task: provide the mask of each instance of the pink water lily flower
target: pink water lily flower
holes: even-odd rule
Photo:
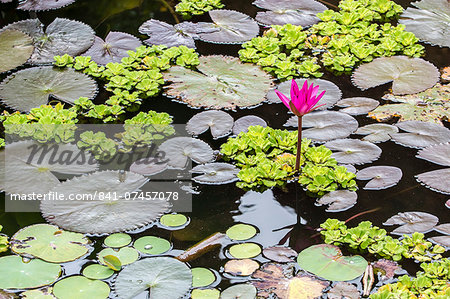
[[[308,83],[306,80],[304,83],[302,89],[299,89],[297,84],[294,78],[292,81],[290,94],[291,98],[290,99],[279,91],[275,91],[277,95],[280,99],[286,106],[291,111],[297,116],[301,117],[310,112],[326,104],[315,106],[319,100],[323,97],[325,91],[318,95],[317,95],[319,87],[312,84],[308,88]]]

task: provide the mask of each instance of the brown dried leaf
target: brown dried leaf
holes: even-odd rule
[[[396,262],[389,260],[383,259],[381,259],[376,262],[373,265],[375,272],[381,272],[382,274],[382,278],[385,279],[390,279],[394,277],[395,273],[396,270],[400,269],[400,267]]]

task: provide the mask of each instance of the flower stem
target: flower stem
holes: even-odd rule
[[[302,134],[302,117],[300,116],[298,116],[298,137],[297,148],[296,161],[295,170],[297,173],[300,169],[301,150]]]

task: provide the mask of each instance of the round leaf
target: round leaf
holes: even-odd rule
[[[153,157],[151,158],[146,158],[135,161],[130,167],[130,171],[139,174],[146,176],[149,176],[157,174],[162,172],[166,170],[168,167],[167,163],[162,161],[156,161]]]
[[[434,191],[439,192],[445,194],[450,194],[450,184],[448,183],[450,180],[450,168],[444,168],[446,169],[441,169],[427,172],[416,175],[416,179],[427,187]]]
[[[450,166],[450,142],[446,143],[430,146],[419,151],[418,152],[417,158],[420,158],[433,163],[440,165],[446,166]]]
[[[201,112],[195,115],[187,122],[186,129],[189,134],[194,135],[199,135],[205,132],[209,129],[211,129],[211,134],[215,139],[219,138],[224,137],[230,134],[232,130],[234,121],[232,117],[227,113],[219,110],[210,110]]]
[[[333,151],[339,151],[332,154],[332,158],[336,159],[338,163],[349,164],[360,164],[369,163],[374,161],[378,159],[381,154],[382,150],[377,146],[371,143],[366,141],[362,141],[354,139],[339,139],[327,142],[323,145]]]
[[[105,266],[100,265],[96,264],[92,264],[83,269],[83,270],[82,274],[86,277],[90,279],[96,279],[100,280],[107,279],[113,275],[115,271]]]
[[[188,162],[188,158],[197,163],[202,164],[210,162],[214,160],[214,154],[212,148],[206,143],[198,139],[187,137],[177,137],[164,141],[159,147],[159,151],[166,153],[164,158],[168,160],[168,165],[174,168],[178,169],[182,169],[186,166]]]
[[[21,70],[7,77],[0,85],[0,98],[7,106],[20,111],[28,112],[33,108],[48,104],[49,96],[71,104],[80,97],[94,98],[97,93],[97,85],[94,80],[85,75],[70,68],[66,69],[57,69],[49,66],[43,67],[35,67]]]
[[[127,234],[123,233],[115,233],[105,238],[104,243],[105,246],[114,248],[118,248],[126,246],[130,244],[132,240],[131,236]]]
[[[157,255],[162,254],[170,250],[171,248],[171,243],[168,241],[164,239],[158,237],[152,236],[145,236],[136,240],[133,245],[136,249],[143,253]]]
[[[353,191],[345,190],[337,190],[328,193],[321,197],[316,203],[319,205],[329,205],[326,211],[329,212],[339,212],[344,211],[349,209],[355,205],[357,201],[357,193]]]
[[[382,224],[385,225],[402,225],[394,230],[390,233],[399,235],[406,234],[411,234],[415,232],[425,233],[429,231],[438,223],[439,219],[435,216],[431,214],[423,212],[402,212],[391,217]]]
[[[295,257],[299,254],[296,251],[288,247],[280,246],[275,246],[271,247],[268,247],[263,249],[263,255],[267,258],[276,262],[285,263],[292,262],[294,257]]]
[[[363,189],[370,190],[379,190],[389,188],[396,185],[401,179],[403,174],[400,168],[391,166],[373,166],[362,169],[357,172],[357,180],[370,180],[364,187]]]
[[[368,141],[374,143],[384,142],[390,140],[391,138],[391,134],[396,133],[399,131],[398,127],[386,124],[371,124],[358,128],[358,130],[354,133],[356,134],[363,135],[367,135],[361,139],[363,140],[361,141]]]
[[[89,241],[84,235],[77,233],[70,232],[62,230],[55,226],[46,224],[36,224],[24,228],[18,231],[11,239],[11,249],[14,253],[29,255],[36,257],[49,262],[58,263],[62,263],[75,260],[86,254],[89,249],[88,245]]]
[[[237,58],[226,56],[213,55],[199,57],[200,63],[197,67],[198,72],[183,67],[175,66],[169,69],[164,75],[165,80],[172,82],[168,87],[165,93],[169,96],[175,97],[193,107],[200,107],[216,109],[234,109],[237,107],[252,107],[257,105],[264,101],[266,93],[270,89],[272,82],[271,77],[258,66],[250,64],[243,64]]]
[[[191,294],[191,298],[194,299],[219,299],[220,295],[220,291],[214,288],[215,289],[194,289]]]
[[[259,263],[251,259],[232,259],[234,260],[229,260],[224,266],[224,270],[225,272],[233,275],[244,276],[248,276],[255,272],[259,267]]]
[[[54,283],[61,273],[61,266],[57,264],[48,263],[38,259],[34,259],[24,262],[20,256],[14,255],[0,257],[0,289],[26,289],[42,287]]]
[[[197,176],[193,177],[193,180],[198,183],[205,184],[217,185],[230,183],[238,180],[237,175],[239,173],[239,169],[235,166],[231,164],[225,163],[209,163],[201,165],[196,166],[190,171],[193,173],[202,173],[202,175]]]
[[[13,69],[27,62],[33,52],[34,48],[32,44],[32,39],[26,34],[16,30],[7,30],[0,33],[0,73]]]
[[[243,240],[247,240],[254,237],[256,235],[257,231],[255,227],[251,225],[238,223],[240,224],[236,224],[229,228],[226,232],[226,234],[230,239],[235,240],[241,241]]]
[[[150,289],[150,294],[149,299],[178,299],[186,294],[189,290],[192,284],[192,277],[191,270],[183,263],[173,258],[165,257],[156,257],[154,258],[149,258],[138,261],[128,266],[119,273],[114,285],[115,291],[119,298],[126,299],[133,298],[148,289]]]
[[[450,248],[450,236],[438,236],[430,238],[431,241],[440,245],[447,248]]]
[[[327,294],[329,299],[340,299],[344,298],[351,299],[357,299],[361,297],[359,292],[356,286],[352,284],[345,282],[339,282],[330,290],[329,290]]]
[[[406,56],[393,56],[391,57],[383,57],[374,59],[373,61],[360,66],[353,72],[352,79],[353,84],[363,90],[391,82],[393,82],[392,88],[393,94],[397,95],[418,93],[434,86],[439,80],[440,74],[438,69],[431,63],[420,58],[410,58]]]
[[[231,286],[224,290],[221,294],[220,298],[223,299],[237,299],[235,298],[244,299],[252,299],[256,298],[257,291],[256,289],[253,285],[245,284],[237,284],[232,286]]]
[[[261,253],[261,249],[260,246],[254,243],[244,243],[242,244],[237,244],[230,247],[229,250],[230,255],[235,258],[240,259],[252,258],[257,256]]]
[[[233,135],[237,135],[241,132],[248,132],[248,127],[252,126],[256,126],[258,125],[263,127],[267,127],[267,123],[261,118],[257,116],[252,115],[248,115],[240,118],[235,121],[233,128]]]
[[[397,123],[396,126],[402,130],[409,133],[397,133],[391,134],[393,141],[401,145],[409,147],[418,148],[426,147],[435,144],[448,142],[450,139],[450,130],[444,127],[437,124],[427,122],[415,121],[406,121]]]
[[[434,230],[438,232],[446,235],[450,235],[450,223],[445,223],[447,224],[442,224],[435,227],[434,226]]]
[[[356,278],[363,274],[368,264],[366,260],[362,257],[357,255],[355,256],[343,256],[341,251],[337,246],[325,244],[314,245],[300,252],[298,256],[297,261],[301,268],[327,280],[338,281],[348,281]]]
[[[165,214],[167,215],[163,215],[160,219],[160,223],[165,226],[170,227],[177,227],[185,225],[188,221],[188,219],[185,215],[181,214]]]
[[[109,286],[105,282],[98,280],[92,280],[82,276],[72,276],[61,280],[56,283],[53,288],[53,292],[55,296],[59,299],[77,299],[81,298],[98,299],[105,299],[109,297],[110,290]]]
[[[342,107],[348,107],[346,108],[341,109],[338,111],[343,112],[352,115],[361,115],[366,114],[371,111],[375,109],[379,104],[380,103],[376,100],[370,98],[362,97],[353,97],[351,98],[347,98],[343,99],[336,103],[337,106]]]
[[[18,9],[29,11],[43,11],[61,8],[65,6],[69,5],[76,1],[77,0],[33,0],[31,1],[24,1],[19,3]]]
[[[214,274],[211,270],[204,268],[198,267],[192,269],[193,282],[192,285],[194,288],[201,287],[205,287],[211,284],[216,280],[216,276]]]
[[[113,256],[117,257],[120,262],[122,266],[130,264],[135,262],[139,258],[139,254],[137,250],[132,247],[125,247],[118,249],[106,248],[102,250],[98,253],[98,259],[101,264],[107,265],[104,260],[104,257],[112,255]]]

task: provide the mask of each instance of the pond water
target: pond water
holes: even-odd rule
[[[450,222],[449,211],[445,206],[449,196],[431,190],[418,183],[414,176],[420,173],[442,168],[438,165],[415,157],[418,149],[407,148],[389,141],[377,144],[382,150],[382,156],[373,163],[357,166],[358,169],[374,165],[389,165],[399,167],[403,172],[403,177],[397,185],[388,189],[375,191],[363,190],[366,181],[358,180],[358,200],[355,206],[343,212],[333,213],[326,212],[326,207],[314,205],[315,199],[307,196],[301,188],[292,183],[288,185],[286,190],[275,188],[261,193],[254,191],[244,191],[236,187],[234,183],[218,186],[204,185],[193,183],[194,188],[192,213],[185,213],[191,220],[186,228],[172,232],[156,226],[132,234],[133,239],[146,235],[155,235],[171,240],[175,249],[170,255],[176,254],[216,232],[224,232],[235,223],[247,223],[256,226],[259,231],[257,236],[250,241],[265,247],[276,245],[288,245],[298,251],[317,243],[321,243],[320,238],[311,238],[317,233],[315,229],[328,218],[348,219],[359,213],[370,211],[350,221],[348,226],[353,226],[364,220],[368,220],[381,227],[383,222],[390,217],[400,212],[411,211],[427,212],[440,218],[439,224]],[[73,4],[61,9],[37,13],[38,18],[46,25],[56,17],[67,18],[81,21],[91,26],[99,37],[104,37],[110,31],[120,31],[144,38],[138,31],[139,26],[147,20],[153,18],[173,24],[182,17],[174,15],[171,11],[174,3],[152,0],[79,0]],[[141,107],[142,111],[166,112],[172,115],[176,124],[184,124],[200,110],[190,108],[184,104],[172,101],[162,95],[145,101]],[[283,104],[264,104],[252,109],[239,109],[229,112],[234,119],[247,115],[256,115],[264,119],[270,127],[281,129],[290,116]],[[0,223],[3,227],[2,233],[12,236],[18,229],[33,224],[46,222],[39,213],[6,213],[2,210],[5,196],[2,192],[0,196]],[[337,77],[327,72],[322,79],[333,81],[341,90],[344,98],[362,96],[379,100],[387,91],[390,85],[386,84],[363,92],[351,83],[350,76],[346,75]],[[228,258],[223,250],[215,249],[192,261],[189,266],[210,268],[219,271]],[[197,41],[197,52],[202,55],[219,54],[237,56],[241,45],[230,45],[214,44]],[[450,65],[450,49],[426,45],[426,54],[423,58],[440,68]],[[29,13],[15,10],[16,4],[3,4],[0,8],[0,27],[29,17]],[[96,259],[96,253],[101,250],[103,238],[92,237],[96,242],[94,251],[84,259],[69,263],[64,266],[65,275],[79,274],[82,266]],[[225,8],[244,12],[254,18],[259,9],[252,5],[252,1],[224,0]],[[226,138],[214,139],[208,131],[199,137],[217,151]],[[216,287],[222,289],[239,280],[222,274],[221,280]],[[363,114],[355,117],[360,127],[377,122]],[[405,267],[413,274],[418,269],[417,265],[407,263]],[[208,16],[194,17],[194,21],[208,21]],[[406,8],[411,1],[395,1]],[[106,91],[100,91],[99,99],[106,98]],[[330,0],[328,4],[337,5],[338,1]],[[261,257],[256,259],[263,262],[267,260]],[[1,74],[0,79],[4,79],[7,75]],[[445,127],[450,128],[449,123],[445,122]],[[430,232],[429,236],[439,235]],[[395,118],[389,123],[396,123]],[[146,294],[138,297],[145,298]]]

